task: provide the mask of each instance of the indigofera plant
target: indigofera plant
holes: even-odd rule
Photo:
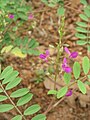
[[[21,79],[22,78],[18,77],[19,72],[15,70],[12,70],[14,69],[10,66],[7,67],[1,72],[0,77],[0,113],[6,112],[12,110],[12,109],[16,109],[16,110],[18,113],[19,114],[15,116],[11,119],[14,120],[23,120],[21,119],[28,120],[26,119],[28,115],[32,115],[39,111],[41,108],[38,104],[34,104],[26,108],[27,109],[23,111],[23,114],[20,110],[20,106],[24,106],[27,103],[32,99],[33,95],[28,88],[21,88],[17,90],[16,90],[9,94],[8,91],[12,89],[18,85],[19,83],[20,85]],[[35,116],[30,120],[41,120],[39,119],[45,120],[46,118],[47,117],[43,114],[39,114]],[[7,104],[6,105],[5,100],[9,100],[11,102]],[[15,101],[17,101],[15,104],[13,100],[16,99],[18,99]]]
[[[77,42],[78,45],[87,45],[87,50],[90,51],[90,39],[89,41],[90,37],[90,6],[87,2],[86,0],[81,0],[81,3],[84,4],[84,8],[82,13],[78,15],[80,16],[78,17],[80,17],[82,21],[78,22],[76,22],[77,26],[76,28],[75,28],[77,32],[75,33],[77,34],[75,34],[78,39],[79,37],[79,40]]]

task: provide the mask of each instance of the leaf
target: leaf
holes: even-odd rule
[[[6,112],[14,108],[15,107],[11,104],[0,104],[0,112]]]
[[[82,40],[78,40],[77,43],[79,45],[83,45],[87,44],[87,41]]]
[[[86,35],[78,33],[77,33],[74,35],[78,38],[82,39],[86,39],[88,37]]]
[[[82,14],[79,15],[81,19],[87,22],[88,22],[88,17],[86,15]]]
[[[80,90],[83,94],[86,94],[86,88],[83,82],[79,80],[78,81],[78,86]]]
[[[1,54],[5,52],[6,53],[10,52],[10,51],[13,47],[13,45],[8,45],[10,46],[6,46],[2,48],[1,53]]]
[[[85,5],[87,5],[87,1],[85,0],[80,0],[81,3]]]
[[[46,120],[46,116],[43,114],[39,114],[37,115],[30,120]]]
[[[90,18],[90,9],[89,9],[86,7],[85,6],[84,12],[88,18],[89,16]]]
[[[14,117],[10,120],[22,120],[22,116],[20,115],[18,115]]]
[[[18,106],[24,105],[25,104],[31,100],[33,96],[33,94],[29,93],[25,95],[18,100],[17,105]]]
[[[55,90],[49,90],[48,93],[48,95],[56,95],[57,93],[57,91]]]
[[[28,93],[29,91],[29,89],[27,88],[24,88],[20,89],[16,91],[15,91],[9,96],[15,98],[20,97]]]
[[[65,12],[65,11],[64,7],[59,7],[57,11],[57,15],[62,16],[64,16]]]
[[[26,54],[23,54],[20,48],[16,47],[10,52],[13,54],[18,57],[23,58],[27,57],[26,56]]]
[[[0,102],[6,100],[8,98],[4,95],[0,95]]]
[[[58,99],[62,97],[66,94],[68,90],[67,86],[63,87],[57,92],[57,97]]]
[[[71,74],[65,72],[64,75],[64,82],[67,84],[69,84],[71,79]]]
[[[5,88],[5,90],[8,90],[15,87],[16,86],[21,82],[21,78],[18,77],[16,78],[10,82],[9,82]]]
[[[84,22],[76,22],[77,25],[81,27],[87,27],[87,24]]]
[[[80,75],[80,64],[77,62],[75,62],[73,66],[73,71],[75,79],[78,79]]]
[[[90,85],[90,82],[88,81],[85,82],[86,85]]]
[[[3,79],[8,76],[8,74],[12,72],[13,70],[14,69],[10,66],[6,67],[3,71],[0,76],[0,80]]]
[[[76,30],[79,32],[85,33],[89,33],[88,32],[85,28],[77,27],[76,26]]]
[[[39,111],[41,108],[38,104],[35,104],[29,107],[24,111],[24,115],[31,115]]]
[[[21,19],[26,21],[27,20],[28,20],[27,14],[26,16],[24,13],[20,13],[19,11],[18,15],[19,19],[20,17]]]
[[[0,87],[0,93],[4,92],[3,91]]]
[[[32,47],[36,42],[36,40],[35,39],[31,39],[28,45],[30,47]]]
[[[3,80],[2,84],[5,84],[13,80],[18,76],[19,72],[15,70],[16,71],[14,71]]]
[[[84,73],[86,74],[84,75],[88,74],[90,67],[90,62],[88,57],[86,55],[83,59],[82,65]]]
[[[87,46],[88,52],[90,52],[90,45]]]

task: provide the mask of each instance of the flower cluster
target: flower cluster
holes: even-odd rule
[[[67,59],[65,58],[64,57],[62,67],[63,71],[67,72],[65,73],[70,73],[72,71],[70,67],[69,67],[67,63]],[[64,48],[65,52],[69,55],[69,58],[75,58],[79,55],[78,54],[77,52],[73,52],[71,53],[67,47]]]
[[[11,20],[12,18],[13,20],[14,16],[13,14],[9,14],[8,16]]]

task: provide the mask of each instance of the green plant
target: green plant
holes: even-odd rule
[[[81,3],[84,4],[84,9],[82,14],[79,14],[79,18],[80,17],[82,21],[80,22],[75,23],[77,24],[76,31],[77,31],[75,35],[76,35],[77,39],[78,37],[79,39],[77,42],[78,45],[86,45],[87,47],[87,49],[90,53],[90,39],[89,41],[90,37],[90,4],[89,6],[86,0],[81,0]]]
[[[20,111],[20,107],[23,106],[31,100],[33,96],[32,92],[31,94],[28,88],[21,88],[17,90],[15,90],[10,94],[7,92],[17,86],[19,83],[20,85],[21,79],[22,78],[18,77],[19,72],[15,70],[12,70],[14,69],[10,66],[9,66],[7,67],[1,72],[0,77],[0,113],[6,112],[12,109],[16,109],[17,113],[18,111],[18,115],[17,115],[11,119],[14,120],[22,120],[22,119],[26,120],[26,117],[29,115],[31,115],[39,111],[42,108],[37,104],[35,104],[25,109],[23,113]],[[36,116],[31,119],[33,120],[41,120],[39,119],[45,120],[46,118],[44,114],[40,114],[36,115]],[[2,101],[6,101],[4,100],[8,100],[11,102],[7,104],[6,104],[3,102],[2,104]],[[17,99],[17,103],[14,103],[14,99]]]
[[[64,9],[63,4],[64,6],[64,4],[63,0],[49,0],[51,1],[45,0],[40,0],[48,6],[53,8],[54,7],[58,5],[59,5],[58,9],[57,10],[57,15],[63,15],[65,10]]]

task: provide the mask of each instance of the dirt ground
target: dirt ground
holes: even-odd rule
[[[53,45],[56,46],[56,42],[58,42],[59,38],[58,32],[58,28],[60,23],[60,20],[56,13],[57,7],[55,8],[50,8],[46,6],[39,0],[31,0],[33,1],[28,3],[28,4],[32,4],[34,10],[33,14],[34,16],[34,20],[36,25],[34,29],[31,30],[27,27],[30,26],[33,22],[33,20],[30,20],[27,22],[19,29],[20,33],[18,33],[22,36],[26,36],[25,35],[29,36],[29,38],[35,38],[40,44],[39,48],[38,49],[42,51],[42,52],[48,49],[50,50],[50,56],[55,59],[56,55],[56,52],[52,49],[54,48],[50,48],[49,45]],[[34,80],[35,76],[36,78],[36,73],[35,71],[42,68],[45,70],[46,70],[49,64],[49,61],[48,63],[44,63],[40,60],[38,56],[29,56],[29,55],[24,59],[17,58],[13,56],[8,56],[2,63],[3,66],[11,65],[17,70],[18,70],[22,79],[22,84],[18,87],[28,87],[33,94],[34,94],[34,98],[33,99],[29,104],[38,103],[42,108],[41,113],[45,112],[49,104],[52,99],[52,96],[48,96],[47,94],[48,90],[44,82],[41,82],[37,84],[36,83]],[[78,91],[75,91],[73,96],[69,97],[61,102],[60,104],[50,111],[47,115],[47,120],[90,120],[90,87],[88,93],[88,94],[83,97]],[[65,0],[66,13],[65,24],[65,35],[63,39],[65,42],[65,43],[70,45],[70,51],[78,51],[79,55],[80,55],[77,59],[80,63],[84,54],[85,56],[87,53],[85,46],[84,47],[76,45],[76,42],[77,38],[75,38],[75,31],[74,26],[75,28],[75,22],[80,20],[80,18],[78,16],[81,11],[83,6],[79,4],[72,7],[71,1]],[[0,120],[10,120],[13,115],[17,113],[14,111],[12,111],[7,113],[1,114],[0,112]],[[32,118],[30,117],[29,116],[27,120],[29,120]],[[49,79],[45,77],[44,80],[45,82],[45,79]],[[22,110],[24,109],[23,107]]]

